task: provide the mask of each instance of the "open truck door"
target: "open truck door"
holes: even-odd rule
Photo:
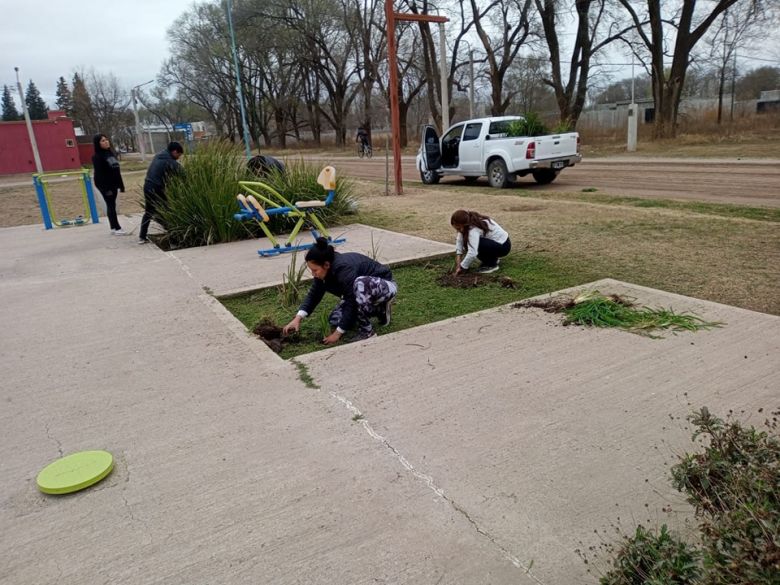
[[[437,171],[441,166],[441,147],[438,134],[433,126],[428,125],[423,128],[421,144],[421,160],[420,171],[421,179],[424,184],[435,184],[439,182],[440,176]]]

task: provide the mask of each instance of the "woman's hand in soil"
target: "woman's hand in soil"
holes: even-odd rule
[[[329,345],[337,343],[340,339],[342,335],[337,329],[334,332],[322,339],[324,344]]]
[[[291,320],[283,329],[283,334],[286,336],[293,332],[298,332],[300,328],[301,318],[297,316]]]

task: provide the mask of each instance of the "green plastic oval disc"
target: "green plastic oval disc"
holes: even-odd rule
[[[113,468],[113,458],[110,453],[101,450],[77,452],[57,460],[45,467],[37,476],[37,484],[41,492],[51,494],[65,494],[78,491],[97,483],[107,476]]]

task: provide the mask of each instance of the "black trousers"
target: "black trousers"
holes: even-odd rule
[[[477,257],[481,262],[483,267],[491,267],[497,265],[498,258],[506,257],[511,250],[511,241],[509,237],[502,245],[488,238],[480,237],[478,249]]]
[[[118,221],[116,206],[118,196],[118,192],[115,190],[107,190],[105,191],[101,191],[101,195],[106,203],[107,209],[107,216],[111,230],[120,230],[121,226]]]
[[[148,231],[151,220],[154,219],[159,223],[160,221],[156,214],[156,210],[159,203],[163,201],[165,197],[164,193],[144,191],[145,207],[145,211],[142,220],[139,234],[139,238],[144,241],[147,237]]]

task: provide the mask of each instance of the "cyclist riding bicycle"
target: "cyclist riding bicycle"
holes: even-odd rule
[[[355,142],[359,142],[363,151],[368,151],[370,148],[369,137],[367,132],[363,127],[358,127]]]

